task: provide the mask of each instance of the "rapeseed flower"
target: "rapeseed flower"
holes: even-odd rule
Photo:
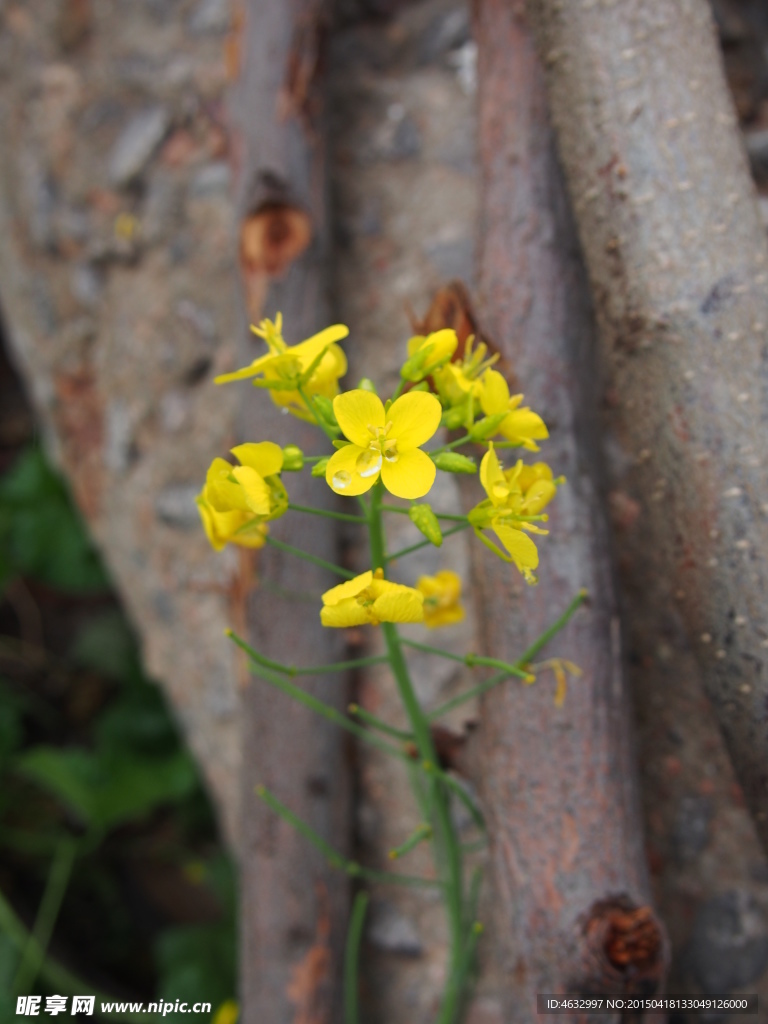
[[[401,498],[414,499],[421,497],[429,491],[435,479],[436,469],[434,461],[419,447],[433,436],[440,424],[441,405],[433,394],[413,391],[400,397],[386,410],[378,396],[365,390],[357,389],[338,395],[333,402],[333,410],[340,428],[351,443],[343,445],[330,459],[326,468],[326,482],[337,494],[358,495],[367,491],[381,478],[388,491]]]
[[[503,471],[492,442],[480,465],[480,481],[488,497],[471,511],[468,517],[480,539],[498,555],[504,559],[513,562],[529,583],[537,582],[534,573],[539,561],[536,545],[527,533],[542,534],[549,533],[530,521],[532,517],[547,519],[540,513],[553,497],[562,478],[554,479],[550,467],[543,463],[526,466],[520,459],[512,469]],[[491,528],[506,549],[507,555],[480,532],[485,528]]]
[[[404,379],[414,382],[420,381],[428,377],[438,368],[442,366],[451,359],[458,345],[458,340],[455,330],[449,329],[443,329],[424,336],[417,335],[411,338],[408,343],[408,357],[401,371],[401,375]]]
[[[321,622],[324,626],[344,628],[368,624],[378,625],[382,622],[420,622],[424,620],[424,598],[421,592],[413,588],[383,579],[383,571],[378,568],[375,572],[370,570],[325,592],[322,596]]]
[[[434,576],[421,576],[417,582],[417,588],[424,597],[424,624],[431,628],[437,628],[458,623],[464,619],[465,611],[461,601],[461,578],[451,570],[442,570]]]
[[[432,379],[443,407],[447,414],[446,425],[452,428],[463,426],[468,429],[474,421],[482,391],[481,375],[499,359],[498,354],[487,357],[488,349],[487,345],[481,342],[475,347],[475,340],[472,336],[467,339],[462,358],[457,361],[445,363],[433,372]]]
[[[331,326],[295,346],[288,346],[282,336],[282,316],[278,314],[275,323],[267,319],[261,321],[258,327],[251,327],[252,332],[266,341],[270,351],[242,369],[215,377],[215,383],[220,384],[254,377],[255,386],[267,388],[275,404],[307,422],[315,422],[316,417],[308,407],[303,395],[310,399],[319,395],[332,400],[339,392],[338,380],[348,370],[345,352],[335,343],[349,335],[348,327],[340,324]]]
[[[265,542],[268,521],[279,517],[286,511],[288,504],[287,494],[279,478],[284,458],[281,447],[271,442],[241,444],[231,450],[241,464],[236,466],[221,458],[214,459],[208,471],[204,488],[196,500],[209,542],[218,551],[231,542],[245,547],[260,548]]]
[[[535,452],[540,450],[534,441],[545,439],[549,436],[547,428],[540,416],[527,407],[519,408],[523,398],[522,393],[511,397],[507,382],[501,373],[489,368],[484,373],[481,381],[480,402],[484,413],[490,416],[508,413],[498,426],[495,432],[502,435],[509,442]]]

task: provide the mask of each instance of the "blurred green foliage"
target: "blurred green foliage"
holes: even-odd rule
[[[0,816],[0,1024],[16,1020],[16,994],[55,994],[59,955],[63,949],[68,968],[84,983],[83,993],[102,991],[115,999],[208,1001],[216,1008],[236,993],[236,886],[233,866],[216,836],[214,818],[196,768],[158,688],[144,676],[135,639],[126,620],[109,595],[109,580],[62,482],[36,447],[30,446],[0,480],[0,613],[15,586],[54,593],[57,603],[70,594],[75,603],[87,596],[94,606],[78,609],[63,652],[27,651],[23,635],[11,636],[12,613],[0,617]],[[197,891],[205,910],[199,923],[178,921],[153,909],[150,924],[133,912],[131,878],[163,869],[193,902]],[[132,965],[146,955],[147,935],[152,950],[154,990],[131,991]],[[88,942],[98,958],[98,985],[89,981]],[[77,694],[86,694],[85,711],[71,711]],[[43,960],[37,967],[33,933],[40,941]],[[185,1016],[169,1014],[163,1020],[180,1024]],[[109,989],[109,966],[116,972],[114,991]],[[62,863],[61,850],[74,850],[74,857]],[[19,993],[19,980],[30,984]],[[16,889],[23,898],[14,906]]]

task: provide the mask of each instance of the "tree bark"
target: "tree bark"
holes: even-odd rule
[[[605,519],[602,509],[594,416],[594,330],[586,280],[556,156],[546,106],[543,75],[521,5],[502,0],[479,0],[474,9],[479,61],[479,142],[482,176],[480,256],[481,321],[513,369],[527,400],[546,420],[551,432],[540,456],[568,478],[551,507],[550,536],[540,541],[540,583],[532,589],[489,554],[478,555],[479,620],[484,623],[485,650],[514,659],[565,607],[580,587],[589,591],[589,603],[545,651],[577,662],[584,674],[570,684],[564,706],[556,707],[551,676],[543,669],[534,687],[507,685],[492,692],[483,700],[480,751],[480,786],[489,823],[496,890],[498,939],[506,984],[506,1021],[529,1021],[535,1012],[536,992],[652,992],[663,983],[667,941],[650,905],[630,722],[622,665],[619,627]]]
[[[345,751],[338,729],[253,677],[245,688],[243,707],[242,991],[245,1024],[331,1024],[340,1018],[339,981],[347,903],[346,877],[332,871],[312,846],[259,800],[254,788],[262,783],[342,853],[348,842],[349,789]],[[253,0],[247,6],[241,41],[243,64],[230,101],[238,169],[235,198],[240,226],[241,268],[250,321],[282,311],[288,343],[296,343],[329,323],[326,283],[329,249],[322,95],[317,74],[325,5],[314,0],[287,4],[280,0]],[[248,603],[249,635],[254,647],[271,657],[300,666],[340,660],[344,637],[319,625],[320,593],[339,582],[327,572],[269,547],[259,552],[259,584]],[[262,392],[248,397],[242,408],[240,439],[291,441],[310,453],[318,450],[318,429],[282,416]],[[291,514],[271,525],[271,533],[329,561],[336,561],[336,536],[332,521]],[[300,504],[331,505],[332,492],[306,473],[286,480],[292,500]],[[346,704],[345,682],[338,677],[305,677],[307,690],[341,710]],[[254,358],[255,346],[250,341],[242,362]]]
[[[708,5],[690,0],[671,6],[660,0],[624,0],[608,5],[533,0],[531,6],[546,67],[555,126],[594,294],[601,339],[601,378],[625,486],[641,509],[634,540],[633,584],[674,623],[681,618],[697,650],[702,680],[717,713],[739,779],[764,845],[768,846],[768,816],[764,808],[768,784],[766,566],[762,555],[768,543],[768,464],[763,456],[768,306],[766,239],[724,78]]]

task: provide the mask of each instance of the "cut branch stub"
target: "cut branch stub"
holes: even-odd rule
[[[311,220],[303,210],[286,203],[273,202],[263,204],[257,211],[246,218],[241,226],[240,251],[243,268],[246,273],[262,273],[276,277],[282,276],[291,264],[308,246],[312,236]]]
[[[261,317],[269,278],[281,278],[297,258],[307,249],[312,237],[312,225],[308,214],[296,206],[286,202],[273,201],[264,203],[242,222],[240,234],[240,262],[248,310],[252,321],[257,322]]]
[[[596,902],[585,917],[582,929],[584,940],[585,960],[583,976],[574,980],[574,990],[628,994],[652,994],[658,991],[663,979],[668,953],[665,933],[651,907],[647,905],[638,906],[626,896],[615,896]]]

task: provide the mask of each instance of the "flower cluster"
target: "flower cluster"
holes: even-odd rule
[[[523,395],[512,395],[506,379],[494,366],[498,359],[470,337],[461,350],[454,330],[446,329],[410,338],[399,386],[390,400],[382,401],[369,379],[340,394],[339,383],[348,366],[338,342],[349,334],[345,325],[333,325],[297,345],[287,345],[282,334],[282,319],[279,313],[275,321],[264,320],[252,331],[266,341],[269,351],[242,369],[216,377],[216,384],[251,379],[254,385],[268,390],[275,404],[303,420],[316,423],[337,451],[330,455],[307,456],[294,446],[284,449],[270,442],[240,445],[232,450],[240,465],[215,458],[197,502],[209,540],[218,551],[228,542],[258,548],[268,541],[268,524],[290,506],[279,474],[311,463],[313,476],[322,476],[337,495],[357,498],[369,523],[382,488],[398,498],[413,502],[429,494],[438,470],[457,473],[478,473],[475,457],[453,450],[462,444],[482,445],[486,449],[479,466],[479,478],[486,497],[465,516],[435,513],[427,503],[411,505],[408,515],[430,544],[442,545],[441,518],[464,522],[495,555],[515,565],[528,582],[534,582],[539,554],[531,535],[544,535],[545,509],[561,482],[545,463],[502,465],[498,450],[517,447],[536,453],[549,432],[539,414],[522,405]],[[324,593],[321,618],[324,625],[342,627],[389,622],[422,622],[433,627],[459,622],[463,617],[458,576],[446,570],[420,579],[416,589],[386,580],[381,565]],[[464,431],[457,440],[424,449],[441,428]]]

